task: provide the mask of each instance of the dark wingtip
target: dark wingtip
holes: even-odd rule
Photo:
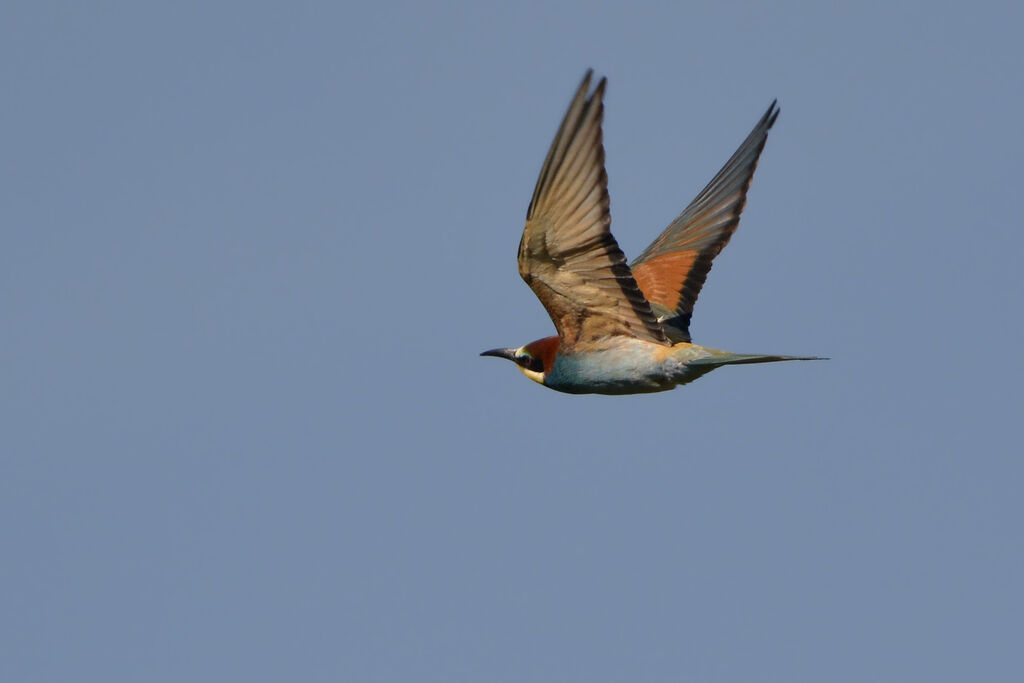
[[[606,88],[607,81],[607,77],[602,76],[591,92],[591,84],[595,73],[593,68],[588,68],[584,79],[580,89],[585,89],[587,96],[587,101],[589,102],[595,99],[599,100],[603,99],[603,95]]]
[[[580,85],[578,89],[589,93],[590,84],[594,74],[593,68],[588,68],[585,73]]]
[[[772,102],[762,119],[765,123],[765,129],[768,130],[773,126],[781,110],[778,106],[778,101],[776,97]]]

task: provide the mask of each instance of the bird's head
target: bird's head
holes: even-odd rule
[[[514,362],[524,375],[536,382],[544,385],[544,378],[553,366],[558,347],[558,337],[547,337],[518,348],[502,348],[485,351],[479,355],[484,356],[492,356],[505,358]]]

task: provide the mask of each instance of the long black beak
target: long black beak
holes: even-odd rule
[[[514,360],[516,349],[512,348],[501,348],[497,349],[494,349],[482,352],[479,356],[492,356],[504,358],[510,360]]]

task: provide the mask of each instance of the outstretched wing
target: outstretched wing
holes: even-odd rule
[[[632,264],[633,275],[668,336],[674,341],[690,341],[689,324],[695,303],[714,259],[726,245],[738,226],[740,217],[758,160],[766,141],[768,131],[776,121],[779,111],[775,101],[726,164],[690,204]]]
[[[615,335],[625,335],[663,344],[670,344],[634,278],[624,256],[610,232],[609,202],[602,141],[603,97],[606,81],[603,77],[588,98],[592,73],[588,71],[573,99],[544,162],[528,212],[518,258],[520,274],[544,305],[558,332],[562,350]]]

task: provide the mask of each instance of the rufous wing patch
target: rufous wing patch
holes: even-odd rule
[[[648,302],[671,311],[679,310],[685,283],[699,256],[699,250],[686,250],[661,254],[633,267],[633,276]]]

